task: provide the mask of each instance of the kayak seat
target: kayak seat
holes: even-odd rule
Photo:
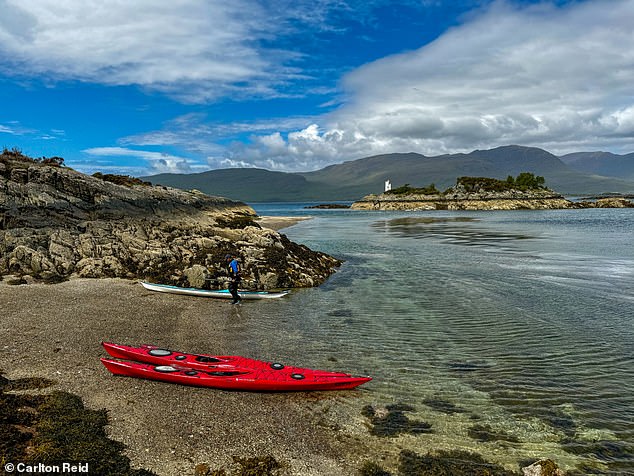
[[[221,360],[213,357],[205,356],[198,356],[194,359],[198,362],[205,363],[210,363],[221,362]]]

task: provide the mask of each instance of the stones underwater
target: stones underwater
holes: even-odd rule
[[[407,404],[397,403],[378,410],[370,405],[363,406],[361,414],[370,420],[371,425],[370,434],[381,437],[395,437],[402,433],[419,434],[432,432],[431,425],[427,422],[411,420],[406,416],[404,412],[416,411],[413,407]]]

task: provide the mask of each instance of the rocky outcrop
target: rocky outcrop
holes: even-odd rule
[[[388,193],[366,196],[352,204],[351,208],[359,210],[464,210],[509,210],[599,208],[613,208],[634,207],[634,203],[624,198],[611,198],[594,201],[574,202],[566,199],[561,195],[548,189],[516,190],[492,191],[478,190],[469,192],[458,185],[444,193],[426,195],[416,194],[405,194],[399,195]]]
[[[453,194],[449,196],[410,195],[396,196],[387,194],[375,195],[370,195],[352,204],[351,208],[361,210],[507,210],[576,208],[574,203],[560,196],[549,194],[538,194],[531,196],[520,194],[501,193],[501,194],[490,193],[488,194],[469,194],[465,195]]]
[[[0,276],[9,274],[53,281],[73,277],[114,277],[137,278],[166,283],[216,287],[224,284],[224,255],[231,252],[240,258],[243,267],[244,285],[259,288],[315,286],[324,281],[340,263],[334,258],[290,241],[283,234],[258,226],[254,209],[243,203],[200,193],[147,185],[119,185],[66,168],[35,161],[18,153],[5,151],[0,157]]]
[[[594,201],[583,201],[574,203],[580,208],[634,208],[634,202],[626,198],[610,197],[612,198],[600,198]]]

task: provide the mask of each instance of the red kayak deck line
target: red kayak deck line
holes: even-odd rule
[[[163,349],[149,345],[135,347],[103,342],[103,346],[112,357],[131,360],[135,362],[125,362],[109,359],[101,359],[104,365],[114,374],[196,386],[235,390],[270,391],[340,390],[353,388],[371,380],[371,377],[357,377],[346,373],[295,367],[237,356],[214,356],[203,354],[190,354]]]

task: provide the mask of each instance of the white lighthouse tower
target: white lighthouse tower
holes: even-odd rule
[[[389,179],[385,181],[384,192],[387,192],[392,190],[392,185]]]

